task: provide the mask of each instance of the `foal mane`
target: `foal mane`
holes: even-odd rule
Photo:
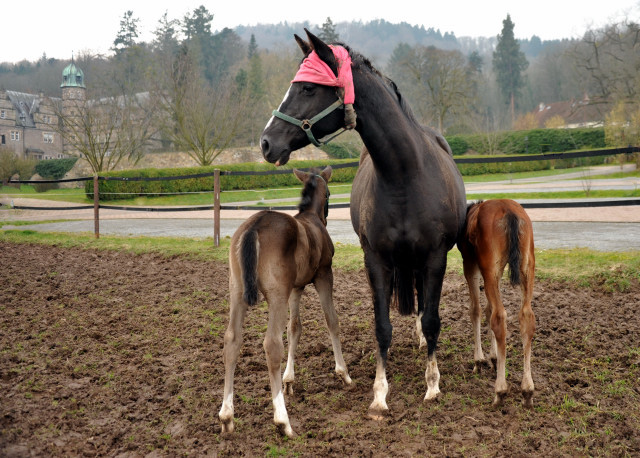
[[[298,209],[300,213],[310,209],[312,206],[315,193],[317,186],[320,170],[312,169],[311,172],[313,175],[307,182],[303,188],[301,196],[301,200],[298,206]]]

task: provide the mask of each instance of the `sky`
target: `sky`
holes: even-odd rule
[[[392,23],[402,22],[453,33],[458,37],[491,37],[499,34],[508,13],[511,17],[516,38],[528,39],[535,34],[543,40],[581,37],[584,31],[627,18],[640,22],[640,0],[536,0],[532,1],[504,0],[447,0],[436,2],[429,0],[325,0],[318,2],[287,0],[224,0],[220,1],[116,0],[86,0],[82,2],[57,2],[49,0],[35,0],[28,2],[6,1],[2,8],[3,21],[0,54],[0,62],[36,61],[45,54],[48,58],[69,59],[73,53],[86,52],[108,54],[120,27],[120,20],[129,9],[139,21],[140,41],[151,41],[159,21],[166,11],[169,19],[181,19],[203,4],[213,16],[212,32],[243,25],[290,23],[308,21],[313,26],[323,24],[329,16],[334,24],[345,21],[368,21],[382,19]]]

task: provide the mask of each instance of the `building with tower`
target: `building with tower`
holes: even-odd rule
[[[83,71],[76,66],[73,60],[62,72],[61,98],[55,98],[47,97],[42,94],[32,94],[13,91],[0,91],[0,147],[12,151],[21,158],[44,159],[55,159],[68,157],[69,150],[58,130],[59,119],[57,115],[60,107],[64,116],[73,116],[74,110],[79,103],[83,103],[86,97],[86,90]]]

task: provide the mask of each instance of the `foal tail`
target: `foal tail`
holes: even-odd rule
[[[255,227],[248,230],[242,239],[240,251],[241,257],[242,274],[244,287],[243,298],[248,305],[255,305],[258,301],[257,264],[258,260],[258,233]]]
[[[507,262],[509,266],[509,278],[512,286],[520,285],[521,281],[520,275],[522,258],[520,248],[520,219],[514,214],[510,212],[505,215],[506,221],[506,233],[508,245],[508,257]]]

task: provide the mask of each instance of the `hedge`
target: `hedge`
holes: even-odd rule
[[[171,193],[180,193],[210,191],[214,190],[214,176],[174,180],[141,181],[101,180],[99,187],[99,198],[104,201],[111,200],[128,199],[134,195],[155,196]],[[183,176],[207,173],[213,173],[216,168],[222,171],[274,171],[276,166],[266,163],[243,163],[241,164],[225,164],[203,167],[161,169],[140,169],[100,173],[104,177],[116,177],[127,178],[140,177],[149,178]],[[292,173],[261,175],[225,175],[221,173],[220,185],[222,190],[274,188],[286,186],[294,186],[300,183]],[[334,169],[330,182],[341,183],[350,183],[356,174],[357,167]],[[283,168],[289,169],[298,168],[324,167],[328,165],[327,161],[315,160],[291,161]],[[88,198],[93,198],[93,181],[85,181],[85,192]],[[329,164],[337,164],[354,162],[353,158],[344,160],[332,160]]]
[[[463,155],[471,151],[477,154],[490,154],[487,135],[494,135],[493,142],[496,150],[503,154],[534,154],[552,152],[558,152],[583,149],[598,149],[606,147],[604,128],[582,128],[578,129],[539,129],[524,131],[511,131],[494,134],[479,134],[446,136],[447,140],[452,149],[454,155]]]
[[[35,167],[35,172],[45,179],[56,180],[62,179],[73,167],[78,159],[76,156],[72,158],[56,159],[42,160],[37,163]]]

